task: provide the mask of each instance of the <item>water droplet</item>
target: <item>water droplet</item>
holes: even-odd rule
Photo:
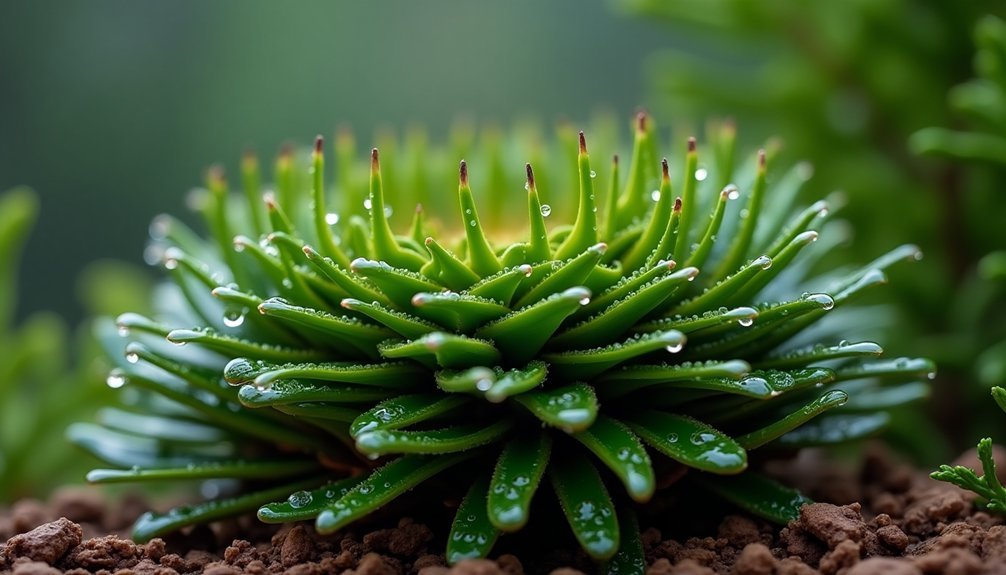
[[[651,191],[650,196],[650,197],[653,202],[657,202],[660,200],[661,194],[660,190],[658,189],[656,190]]]
[[[150,244],[144,249],[143,256],[144,263],[153,266],[164,260],[164,251],[163,247],[155,244]]]
[[[325,214],[325,220],[328,225],[334,225],[338,223],[340,218],[338,213],[333,212]]]
[[[369,211],[372,209],[372,199],[370,198],[366,198],[363,203],[365,209]]]
[[[731,185],[727,187],[726,192],[727,190],[727,196],[729,200],[734,200],[738,199],[740,195],[739,190],[736,186]]]
[[[759,262],[761,267],[761,269],[766,270],[770,269],[772,266],[773,262],[771,258],[765,257],[763,261]]]
[[[121,388],[127,383],[127,379],[124,374],[120,369],[113,369],[107,377],[106,382],[109,388],[116,389]]]
[[[937,375],[935,371],[931,371],[933,372],[928,372],[926,375],[927,379],[932,380],[934,380],[935,379]]]
[[[590,298],[588,297],[584,297],[579,300],[579,304],[583,306],[584,306],[590,303]]]
[[[188,343],[185,341],[174,341],[168,340],[174,345],[180,347],[184,346]]]
[[[708,174],[707,170],[704,168],[698,168],[695,172],[695,179],[698,181],[703,181],[707,178]]]
[[[551,214],[552,210],[551,206],[547,204],[542,204],[540,208],[540,211],[543,217],[547,217]]]
[[[674,433],[670,433],[666,438],[669,443],[675,443],[677,442],[679,438],[678,434]]]
[[[683,348],[683,343],[679,343],[668,345],[665,348],[667,352],[672,353],[676,353],[680,352]]]
[[[177,259],[169,257],[166,257],[164,261],[164,267],[168,270],[174,270],[178,267],[179,263]]]
[[[701,445],[709,442],[715,440],[715,435],[711,433],[705,432],[696,432],[691,435],[690,440],[694,445]]]
[[[754,322],[753,318],[742,318],[738,320],[738,324],[743,327],[748,327],[752,326]]]
[[[822,293],[812,293],[814,294],[809,294],[803,298],[804,300],[816,303],[820,305],[823,310],[831,310],[835,305],[835,301],[830,295]]]
[[[490,379],[486,378],[483,378],[476,381],[475,385],[478,390],[484,392],[488,391],[492,386],[494,382]]]
[[[288,497],[288,502],[291,507],[295,509],[299,509],[311,504],[313,497],[310,492],[301,490],[303,491],[298,491],[292,494]]]
[[[128,337],[130,333],[130,331],[128,327],[123,325],[119,325],[117,331],[119,336],[122,337]]]
[[[229,310],[224,312],[223,323],[226,327],[232,328],[236,328],[242,325],[245,319],[246,310]]]
[[[131,364],[136,364],[140,360],[139,355],[135,352],[128,352],[125,356],[126,361]]]
[[[393,208],[390,206],[385,206],[384,210],[384,214],[386,218],[391,217],[393,213]]]
[[[476,220],[473,219],[469,221],[469,225],[472,227],[475,227],[477,224]]]
[[[530,184],[527,182],[525,182],[524,187],[525,190],[529,191],[530,189]]]

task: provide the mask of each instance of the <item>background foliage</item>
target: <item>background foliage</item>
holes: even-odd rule
[[[954,128],[974,119],[975,90],[953,89],[972,75],[973,60],[982,60],[999,74],[986,25],[983,51],[975,55],[974,27],[987,13],[1002,15],[1006,9],[998,2],[951,3],[928,0],[900,0],[809,3],[790,0],[755,2],[728,0],[717,3],[628,0],[620,5],[648,21],[660,21],[684,46],[663,51],[649,60],[650,86],[658,110],[671,110],[692,120],[725,113],[759,137],[764,129],[781,137],[788,153],[813,163],[815,176],[810,189],[843,190],[851,199],[842,214],[856,224],[855,253],[898,239],[917,242],[927,255],[923,264],[905,272],[910,277],[895,282],[901,307],[902,343],[935,358],[942,369],[936,385],[935,416],[959,447],[973,443],[985,422],[972,414],[986,404],[987,386],[1004,383],[986,378],[979,388],[971,367],[990,342],[990,332],[996,331],[990,288],[974,274],[982,256],[1006,245],[997,220],[1006,208],[1006,196],[994,187],[995,176],[987,167],[940,161],[914,153],[907,142],[918,131],[931,126]],[[1003,102],[987,98],[980,103],[988,113],[1002,114]]]

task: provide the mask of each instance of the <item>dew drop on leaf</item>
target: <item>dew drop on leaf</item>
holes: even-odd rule
[[[590,174],[590,178],[596,178],[597,176],[597,175],[596,171],[592,170],[591,169],[589,176]]]
[[[650,197],[653,202],[657,202],[660,200],[661,194],[660,190],[654,190],[650,192]]]
[[[239,327],[244,323],[245,317],[245,312],[241,310],[229,310],[224,313],[223,319],[223,323],[226,327],[233,328]]]
[[[328,225],[335,225],[339,222],[340,218],[338,213],[333,212],[325,214],[325,220]]]
[[[542,204],[540,208],[540,211],[543,217],[547,217],[551,214],[552,210],[551,206],[547,204]]]
[[[301,490],[289,495],[288,502],[291,507],[295,509],[299,509],[311,504],[313,498],[310,492]]]
[[[708,175],[708,171],[704,168],[698,168],[695,172],[695,179],[698,181],[704,181]]]
[[[127,383],[127,379],[122,371],[118,369],[113,369],[107,377],[106,382],[109,388],[116,389],[121,388]]]
[[[753,318],[742,318],[738,320],[738,324],[743,327],[750,327],[754,322]]]

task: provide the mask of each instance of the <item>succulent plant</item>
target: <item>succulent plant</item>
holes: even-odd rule
[[[829,270],[808,280],[818,256],[835,245],[816,241],[829,212],[825,201],[798,209],[793,200],[804,179],[798,167],[782,174],[770,192],[767,154],[763,151],[734,173],[734,129],[723,123],[708,146],[716,166],[702,168],[693,138],[674,169],[684,173],[675,198],[667,159],[659,163],[654,123],[642,113],[634,121],[633,155],[624,179],[616,155],[607,174],[597,175],[582,131],[569,155],[576,163],[555,161],[546,181],[576,181],[570,190],[550,190],[553,204],[542,203],[541,178],[527,164],[524,191],[516,185],[482,191],[500,240],[493,242],[475,203],[479,177],[461,160],[458,181],[459,224],[436,237],[423,210],[417,210],[409,233],[397,235],[389,223],[389,206],[412,205],[421,186],[398,171],[384,171],[376,148],[372,150],[366,198],[353,191],[352,167],[340,163],[344,213],[330,212],[322,140],[318,138],[304,178],[291,154],[281,155],[275,175],[276,188],[263,196],[257,162],[249,156],[242,165],[243,196],[230,195],[220,172],[212,169],[199,208],[211,233],[205,241],[174,218],[160,215],[152,224],[153,248],[172,278],[156,294],[161,316],[122,315],[100,335],[118,364],[108,384],[122,388],[128,405],[93,424],[78,424],[68,432],[73,440],[116,468],[93,470],[87,478],[96,483],[198,479],[240,479],[247,486],[233,496],[141,517],[133,534],[143,540],[186,525],[255,509],[266,523],[313,519],[320,534],[336,531],[436,476],[461,499],[447,542],[447,561],[488,555],[499,534],[519,530],[530,520],[532,499],[549,484],[583,550],[614,572],[641,571],[642,549],[631,502],[643,503],[690,471],[695,484],[770,520],[788,521],[806,498],[748,469],[750,450],[840,443],[870,434],[886,424],[884,408],[920,397],[935,366],[926,359],[878,360],[882,347],[870,341],[844,341],[856,325],[829,317],[866,289],[884,283],[888,265],[921,257],[915,246],[902,246],[857,271]],[[548,225],[567,207],[576,214],[572,225]],[[490,156],[489,166],[502,166],[502,155]]]

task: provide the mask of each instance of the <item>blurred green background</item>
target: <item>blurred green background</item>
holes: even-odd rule
[[[627,116],[642,102],[644,56],[674,40],[657,26],[621,16],[604,2],[560,1],[460,2],[445,1],[335,2],[316,0],[294,4],[241,0],[138,3],[127,0],[0,2],[0,191],[19,184],[31,185],[41,196],[40,222],[29,240],[20,285],[19,316],[49,308],[74,320],[80,317],[72,285],[85,264],[96,258],[119,258],[140,264],[149,220],[159,212],[184,213],[184,192],[201,183],[206,166],[219,160],[233,173],[243,148],[253,148],[268,159],[284,141],[310,142],[316,133],[331,135],[340,124],[353,127],[364,150],[374,130],[386,125],[399,131],[412,122],[425,124],[437,139],[459,115],[502,123],[529,114],[550,122],[564,118],[579,122],[601,106]]]

